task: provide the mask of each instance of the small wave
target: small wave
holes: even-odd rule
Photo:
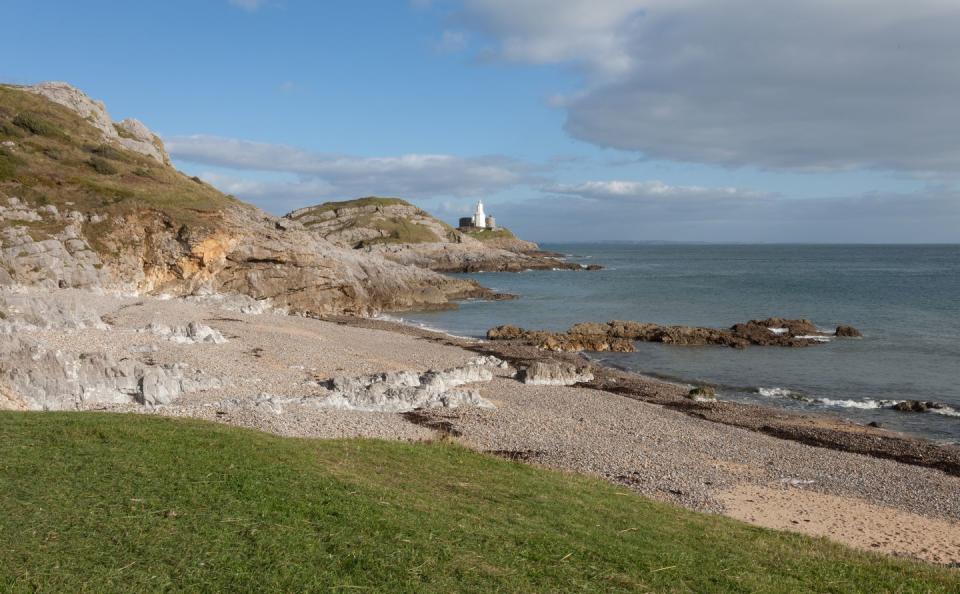
[[[457,335],[442,329],[434,327],[422,322],[418,322],[407,320],[401,317],[397,317],[386,314],[381,314],[373,317],[373,319],[395,323],[417,328],[446,335],[452,338],[454,338],[476,342],[480,339],[472,337]]]
[[[822,343],[830,342],[830,338],[826,336],[816,335],[804,335],[800,336],[796,336],[795,339],[802,339],[811,340],[817,342],[824,342]]]
[[[826,398],[818,398],[811,400],[812,403],[824,406],[843,408],[849,408],[869,410],[885,408],[889,408],[896,404],[898,401],[886,400],[871,400],[873,399],[861,400],[833,399]]]
[[[771,387],[769,388],[761,387],[756,390],[761,396],[768,397],[790,397],[795,394],[790,390],[785,388],[779,387]]]
[[[945,407],[939,408],[929,409],[929,412],[936,414],[952,417],[960,417],[960,411],[959,411],[948,406],[943,406]]]

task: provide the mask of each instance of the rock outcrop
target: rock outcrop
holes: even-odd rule
[[[467,365],[442,371],[430,371],[423,373],[409,371],[386,373],[351,378],[340,377],[330,380],[326,386],[332,391],[325,399],[318,401],[318,405],[332,408],[382,412],[405,412],[422,408],[453,408],[465,406],[493,407],[491,403],[484,399],[475,391],[456,390],[459,386],[492,380],[494,374],[488,369],[479,365]]]
[[[170,326],[160,323],[152,323],[139,331],[151,333],[175,343],[186,344],[222,344],[227,342],[226,338],[217,330],[196,321],[192,321],[182,326]]]
[[[467,233],[462,233],[411,204],[398,198],[369,197],[342,202],[331,202],[297,210],[285,217],[318,236],[339,246],[386,258],[391,261],[441,272],[521,271],[558,269],[581,270],[581,266],[539,251],[537,244],[517,239],[504,230],[503,236],[480,240]]]
[[[102,101],[94,100],[78,89],[67,83],[51,81],[24,88],[28,91],[38,94],[75,112],[101,133],[104,141],[115,143],[127,149],[150,157],[160,163],[169,165],[170,161],[160,138],[138,120],[130,118],[115,123],[108,113],[105,105]]]
[[[558,361],[535,361],[519,372],[519,378],[523,383],[533,385],[570,386],[578,383],[591,381],[595,378],[590,371],[583,367],[579,367],[570,363]]]
[[[70,410],[99,405],[134,403],[149,405],[166,405],[182,394],[222,386],[219,379],[207,376],[182,364],[166,365],[145,365],[130,359],[117,360],[103,352],[77,354],[47,349],[26,338],[12,337],[0,341],[0,392],[6,393],[7,407],[31,410]]]
[[[411,308],[447,307],[453,299],[494,296],[474,281],[450,278],[423,268],[400,264],[377,253],[340,247],[290,219],[276,218],[220,192],[196,178],[188,177],[170,167],[160,139],[136,121],[112,122],[103,105],[65,83],[46,83],[32,87],[0,86],[0,285],[100,288],[175,295],[242,294],[276,308],[307,315],[364,314]]]
[[[492,328],[487,333],[488,340],[512,340],[535,346],[544,350],[561,352],[598,351],[631,352],[635,350],[634,341],[682,345],[719,345],[740,348],[752,345],[761,346],[800,347],[818,344],[829,341],[829,335],[819,331],[811,321],[779,318],[769,318],[737,324],[728,329],[682,326],[668,326],[630,321],[612,321],[605,324],[595,323],[580,323],[563,332],[528,330],[509,325]],[[857,330],[846,325],[845,333],[837,336],[851,336]]]

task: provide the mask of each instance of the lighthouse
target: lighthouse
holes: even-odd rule
[[[482,200],[479,200],[476,206],[476,210],[473,216],[473,226],[477,228],[486,228],[486,214],[485,216]]]
[[[477,202],[475,212],[472,216],[459,218],[459,229],[464,232],[468,233],[480,229],[485,229],[496,230],[496,221],[494,217],[486,215],[482,200]]]

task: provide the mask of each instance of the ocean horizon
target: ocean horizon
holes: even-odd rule
[[[960,244],[795,244],[672,243],[607,241],[542,244],[543,249],[565,254],[570,261],[602,265],[605,269],[593,272],[535,271],[520,273],[482,273],[467,275],[494,289],[520,296],[516,301],[466,301],[455,311],[404,313],[403,320],[463,336],[482,337],[491,326],[511,324],[531,329],[564,330],[577,322],[619,319],[654,323],[728,327],[734,323],[770,317],[807,318],[828,332],[840,324],[852,324],[864,333],[863,339],[831,339],[828,343],[801,349],[751,347],[741,350],[715,346],[696,347],[638,343],[635,353],[588,353],[596,361],[646,375],[683,383],[715,385],[721,398],[805,412],[828,412],[859,423],[878,423],[882,426],[946,443],[960,442],[960,385],[957,381],[960,347]],[[945,405],[933,413],[902,413],[891,408],[902,400],[934,401]]]

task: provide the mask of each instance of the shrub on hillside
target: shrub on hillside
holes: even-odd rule
[[[34,113],[26,112],[22,112],[12,119],[13,124],[33,134],[54,137],[63,135],[62,131],[54,124],[42,116]]]
[[[104,175],[112,175],[117,173],[118,171],[110,162],[100,157],[95,156],[90,159],[88,163],[97,173]]]

